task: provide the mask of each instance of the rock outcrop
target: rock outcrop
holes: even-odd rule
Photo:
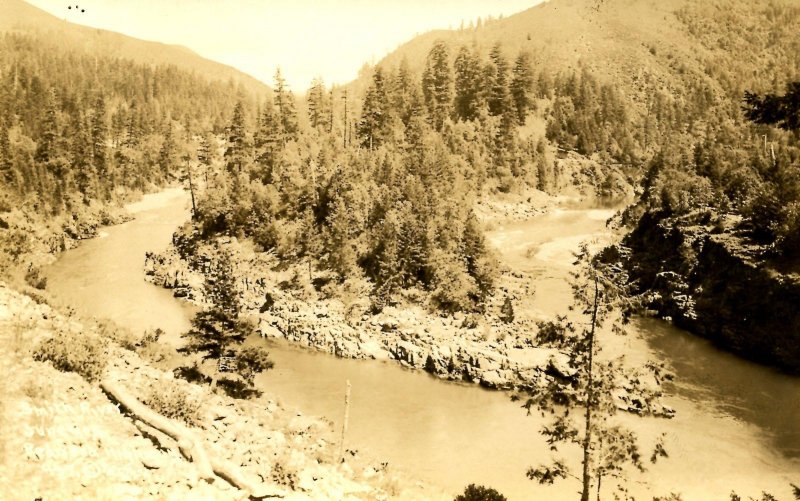
[[[766,249],[749,241],[724,224],[720,227],[689,220],[660,219],[646,214],[624,243],[632,250],[626,264],[643,291],[650,291],[651,305],[661,316],[672,320],[677,326],[709,339],[721,347],[751,360],[778,367],[791,373],[800,373],[800,275],[778,272],[764,257]]]

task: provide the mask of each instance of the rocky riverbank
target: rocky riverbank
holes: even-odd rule
[[[46,215],[27,205],[16,206],[0,195],[0,279],[8,280],[16,284],[27,284],[42,289],[45,284],[39,274],[39,269],[52,263],[60,253],[78,246],[81,241],[101,236],[101,227],[121,224],[132,219],[132,212],[127,208],[93,201],[88,205],[78,202],[69,209],[57,215]],[[133,199],[140,198],[142,194],[128,193]]]
[[[250,401],[233,400],[174,377],[158,364],[172,352],[151,337],[131,334],[121,329],[77,321],[0,283],[0,340],[6,348],[0,355],[0,366],[7,377],[0,394],[0,442],[3,452],[0,458],[0,488],[7,499],[141,498],[176,499],[246,499],[249,495],[224,479],[202,480],[198,463],[185,460],[180,443],[115,404],[97,383],[119,387],[150,408],[189,429],[209,456],[230,466],[248,481],[286,499],[436,499],[445,497],[416,484],[409,483],[359,455],[349,453],[340,465],[334,435],[328,424],[292,411],[265,397]]]
[[[738,216],[713,215],[694,213],[678,219],[662,219],[646,213],[624,243],[632,249],[627,265],[632,275],[651,296],[652,309],[682,328],[711,340],[721,347],[749,359],[777,367],[793,373],[800,373],[800,277],[795,273],[782,272],[765,258],[769,249],[751,242],[736,229],[739,222]]]
[[[154,283],[174,290],[175,295],[202,304],[203,273],[215,259],[217,253],[224,251],[232,256],[242,304],[257,326],[262,337],[282,339],[341,357],[395,361],[411,369],[423,370],[443,379],[473,383],[492,389],[525,389],[537,385],[547,385],[552,377],[569,376],[572,372],[566,355],[555,350],[538,346],[536,339],[538,317],[526,306],[535,294],[531,273],[503,265],[496,292],[490,299],[483,314],[443,314],[425,306],[423,291],[407,290],[391,305],[374,315],[369,309],[369,283],[347,281],[343,284],[329,284],[322,273],[308,268],[305,264],[283,265],[271,254],[255,251],[251,243],[228,237],[200,241],[188,224],[175,235],[173,246],[162,254],[147,254],[144,274]],[[620,399],[620,408],[668,415],[670,410],[650,408],[637,395],[626,395]]]
[[[276,271],[277,265],[269,257],[253,252],[250,245],[222,237],[213,243],[199,247],[195,263],[201,267],[196,270],[173,249],[162,255],[147,255],[145,273],[151,282],[174,289],[176,297],[184,297],[202,304],[202,263],[210,263],[221,248],[232,254],[238,271],[241,297],[249,315],[257,322],[259,333],[266,338],[280,338],[342,357],[398,361],[407,367],[424,370],[443,378],[477,383],[489,388],[511,388],[531,384],[550,368],[566,366],[566,357],[552,350],[533,347],[534,323],[529,320],[504,321],[500,319],[499,305],[492,305],[493,312],[483,316],[456,314],[443,316],[432,314],[419,305],[407,304],[385,307],[379,315],[370,314],[363,295],[354,294],[353,302],[346,304],[340,297],[324,297],[324,293],[301,287],[303,269]],[[526,293],[518,289],[515,294]]]

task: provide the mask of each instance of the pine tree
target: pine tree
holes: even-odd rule
[[[490,55],[490,62],[487,68],[486,73],[488,77],[486,84],[488,92],[487,101],[490,114],[494,116],[504,115],[505,113],[509,112],[509,108],[512,104],[509,88],[509,82],[508,77],[509,67],[508,62],[503,53],[499,42],[493,46]]]
[[[209,306],[196,314],[192,322],[192,327],[184,336],[188,342],[179,351],[200,354],[201,362],[192,368],[184,368],[184,372],[198,372],[211,381],[213,387],[217,382],[229,395],[237,397],[248,397],[260,394],[254,387],[254,376],[273,367],[273,363],[263,349],[257,347],[242,348],[242,344],[254,332],[253,325],[240,318],[240,305],[235,276],[229,253],[221,249],[205,279],[204,288],[205,298]]]
[[[392,101],[390,105],[406,127],[408,126],[414,108],[420,106],[421,102],[419,91],[418,83],[411,72],[407,58],[404,57],[399,66],[393,84]]]
[[[73,114],[70,126],[72,136],[71,139],[71,167],[77,188],[84,197],[84,201],[88,203],[89,199],[93,197],[94,193],[92,187],[94,180],[91,163],[92,159],[92,147],[91,138],[85,126],[83,118],[77,110]]]
[[[439,39],[434,44],[427,56],[425,69],[422,78],[423,93],[433,129],[440,131],[444,122],[451,114],[453,96],[452,83],[453,78],[449,60],[449,53],[446,43]]]
[[[529,109],[532,103],[531,94],[533,90],[534,77],[530,54],[526,52],[520,52],[515,62],[512,72],[512,78],[510,86],[510,90],[515,106],[517,115],[517,119],[520,124],[524,124]]]
[[[133,101],[128,110],[128,118],[126,126],[126,131],[123,145],[132,148],[134,148],[138,146],[141,140],[143,133],[139,108],[136,101]],[[98,118],[101,115],[97,114]]]
[[[248,161],[249,148],[247,136],[245,111],[243,103],[240,100],[235,106],[230,124],[227,129],[228,137],[227,142],[228,146],[224,154],[226,168],[229,173],[236,174],[243,172],[247,165]]]
[[[278,155],[285,144],[286,139],[283,133],[280,118],[271,102],[267,102],[262,111],[259,120],[258,128],[254,137],[256,153],[256,162],[259,168],[263,182],[268,184],[273,182],[272,174],[278,159]]]
[[[210,167],[212,160],[212,153],[211,147],[212,138],[208,134],[204,134],[200,136],[197,152],[197,159],[200,164],[206,167]]]
[[[330,127],[331,109],[330,101],[322,79],[318,77],[314,79],[311,87],[308,92],[307,98],[308,114],[311,127],[325,131]]]
[[[12,168],[11,149],[9,137],[9,132],[6,120],[0,118],[0,180],[6,183],[11,183],[12,179]]]
[[[387,89],[383,71],[383,69],[379,66],[374,69],[372,82],[367,91],[362,109],[362,116],[357,128],[357,132],[363,146],[372,149],[380,145],[386,137],[386,132],[389,122]]]
[[[106,143],[107,139],[106,110],[105,101],[102,95],[95,102],[94,110],[92,116],[91,130],[92,152],[92,162],[96,173],[103,183],[107,182],[106,178],[108,169],[107,162],[107,147]]]
[[[293,94],[288,90],[286,82],[281,73],[280,68],[278,68],[274,77],[274,104],[280,119],[282,133],[286,136],[287,140],[292,140],[297,138],[298,128],[298,123],[295,102]]]
[[[51,89],[48,95],[46,107],[42,121],[43,128],[41,136],[38,141],[35,156],[36,161],[49,166],[57,154],[56,150],[57,146],[56,142],[60,136],[58,124],[59,120],[57,98],[55,90]]]
[[[457,119],[466,120],[472,120],[477,118],[480,105],[480,96],[482,84],[481,80],[482,74],[480,64],[480,59],[476,51],[468,49],[466,46],[462,46],[459,50],[454,63],[455,83],[455,91],[454,114]]]
[[[617,267],[600,262],[583,246],[577,256],[577,271],[573,273],[573,310],[580,316],[574,322],[561,315],[554,321],[540,323],[537,339],[540,345],[552,347],[567,355],[568,359],[553,364],[554,376],[546,386],[531,389],[524,407],[553,415],[552,422],[540,430],[556,453],[563,444],[579,445],[583,455],[581,476],[573,476],[562,460],[556,458],[552,464],[529,469],[527,476],[544,484],[551,484],[557,479],[572,476],[582,482],[581,501],[588,501],[593,497],[593,488],[599,493],[604,478],[611,475],[619,477],[626,465],[644,471],[644,465],[635,434],[611,419],[621,405],[622,381],[626,382],[626,390],[636,398],[636,404],[629,404],[631,409],[643,416],[671,417],[672,413],[660,403],[661,392],[658,387],[661,381],[672,377],[661,364],[649,362],[638,368],[624,366],[622,358],[597,360],[604,323],[614,320],[613,332],[622,333],[628,317],[639,308],[638,303],[619,285],[627,283],[627,276],[621,275]],[[650,459],[652,463],[665,454],[663,445],[659,440]],[[577,407],[581,412],[572,412]]]
[[[169,179],[171,170],[175,167],[177,154],[176,151],[176,144],[173,135],[172,125],[168,122],[164,132],[162,145],[159,152],[158,164],[161,170],[164,179]]]

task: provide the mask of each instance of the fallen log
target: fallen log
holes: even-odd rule
[[[217,476],[223,479],[235,487],[248,493],[251,499],[261,499],[271,497],[284,497],[280,494],[267,492],[265,487],[249,480],[235,467],[227,461],[208,457],[200,441],[191,430],[179,423],[160,415],[140,402],[120,386],[111,381],[103,381],[100,385],[101,389],[114,401],[118,403],[132,417],[161,432],[176,441],[182,455],[196,465],[201,479],[213,483]]]

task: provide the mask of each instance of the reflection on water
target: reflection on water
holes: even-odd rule
[[[547,499],[576,499],[577,481],[569,480],[552,487],[540,487],[524,477],[527,468],[549,460],[550,454],[538,431],[541,418],[528,416],[504,394],[437,380],[423,373],[407,371],[394,364],[347,360],[294,348],[282,343],[269,345],[277,368],[259,377],[258,384],[269,393],[292,406],[330,419],[337,430],[342,416],[345,381],[353,383],[348,442],[350,448],[363,449],[376,458],[454,494],[473,482],[495,487],[512,500]],[[765,489],[783,499],[790,499],[789,482],[800,483],[798,452],[799,379],[783,376],[717,350],[707,342],[651,319],[639,322],[644,339],[631,336],[625,340],[629,359],[660,358],[673,366],[679,381],[669,390],[669,403],[679,412],[674,420],[658,420],[621,416],[646,444],[665,432],[670,457],[632,477],[629,487],[638,500],[680,491],[685,499],[726,499],[733,488],[741,494],[755,496]],[[49,292],[84,315],[107,317],[137,329],[158,325],[176,334],[189,326],[190,308],[166,291],[143,281],[142,266],[145,251],[164,249],[173,230],[188,217],[186,195],[173,191],[146,198],[135,221],[104,230],[109,236],[85,242],[80,248],[65,253],[47,272]],[[495,230],[488,237],[514,266],[532,273],[537,291],[532,307],[542,316],[562,311],[571,294],[564,280],[569,269],[562,252],[550,253],[551,260],[536,258],[540,248],[568,250],[578,236],[607,235],[602,211],[570,209]],[[577,449],[568,453],[567,461],[577,467]]]
[[[643,319],[638,322],[638,328],[647,333],[648,344],[661,357],[669,360],[676,374],[676,380],[673,391],[678,395],[697,402],[704,402],[707,410],[722,416],[731,416],[757,426],[767,437],[772,439],[773,446],[787,456],[793,458],[800,458],[800,378],[782,374],[773,369],[743,360],[731,354],[715,349],[709,341],[701,339],[661,321],[653,319]]]

